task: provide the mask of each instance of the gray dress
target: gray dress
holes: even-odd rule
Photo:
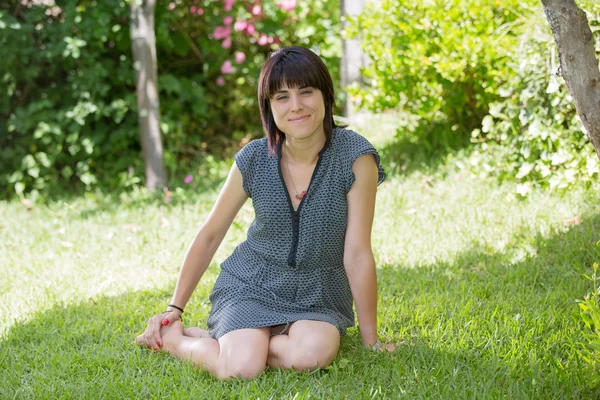
[[[355,159],[364,154],[373,154],[379,170],[379,184],[386,178],[377,152],[367,139],[350,130],[335,127],[330,144],[320,152],[307,192],[296,211],[294,211],[281,171],[281,150],[276,154],[269,154],[266,138],[255,140],[243,147],[235,156],[236,163],[242,174],[243,188],[251,199],[255,212],[255,219],[249,228],[247,237],[221,265],[221,270],[210,296],[212,307],[207,323],[211,336],[217,339],[232,330],[282,325],[301,320],[314,320],[328,322],[336,326],[341,334],[354,324],[353,301],[343,262],[345,233],[347,224],[347,194],[355,179],[351,169]]]

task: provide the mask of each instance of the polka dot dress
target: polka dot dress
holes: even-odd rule
[[[355,179],[352,169],[354,159],[365,154],[373,154],[379,169],[379,183],[383,182],[385,175],[377,152],[367,139],[350,130],[335,127],[330,145],[321,151],[306,195],[294,212],[281,172],[281,150],[276,154],[268,154],[266,138],[255,140],[246,145],[235,156],[236,163],[242,174],[243,188],[252,200],[256,218],[249,228],[247,237],[221,265],[221,271],[210,296],[212,308],[208,321],[209,334],[216,339],[233,330],[283,325],[300,320],[314,320],[328,322],[336,326],[341,334],[354,324],[353,301],[343,262],[345,232],[347,224],[347,194]]]

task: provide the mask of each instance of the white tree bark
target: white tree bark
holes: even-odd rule
[[[156,0],[130,0],[130,26],[136,83],[139,128],[145,165],[146,187],[150,189],[161,189],[167,186],[167,175],[163,160],[163,148],[160,127],[160,112],[157,81],[157,65],[154,14]]]
[[[362,51],[361,44],[359,39],[343,39],[343,53],[341,63],[341,83],[342,89],[355,82],[360,82],[361,77],[361,73],[360,69],[366,65],[366,57]],[[341,4],[342,30],[346,25],[345,16],[348,15],[354,17],[361,13],[368,0],[342,0]],[[347,118],[352,119],[354,112],[354,105],[348,96],[344,108],[344,114]]]
[[[600,159],[600,72],[595,54],[593,35],[589,26],[585,12],[578,8],[574,0],[542,0],[544,11],[550,26],[559,51],[560,70],[581,120]]]

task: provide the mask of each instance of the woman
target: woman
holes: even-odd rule
[[[235,155],[235,162],[212,211],[196,236],[185,258],[171,303],[165,313],[150,318],[146,331],[135,340],[156,350],[161,349],[185,360],[189,360],[219,379],[241,376],[248,379],[258,376],[268,366],[287,369],[308,370],[329,365],[337,355],[344,330],[354,324],[353,299],[355,304],[363,345],[379,350],[376,313],[377,293],[375,266],[370,242],[377,186],[386,178],[377,152],[364,137],[336,125],[333,120],[334,92],[330,74],[321,59],[309,50],[299,47],[289,47],[273,52],[260,73],[258,93],[261,116],[266,137],[249,143]],[[212,307],[208,322],[208,332],[198,328],[185,329],[179,320],[185,306],[239,210],[249,196],[252,200],[256,217],[248,231],[248,237],[221,266],[221,271],[210,296]]]

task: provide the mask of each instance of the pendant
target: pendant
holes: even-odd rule
[[[300,193],[295,195],[296,199],[300,201],[306,196],[307,192],[308,191],[304,191]]]

